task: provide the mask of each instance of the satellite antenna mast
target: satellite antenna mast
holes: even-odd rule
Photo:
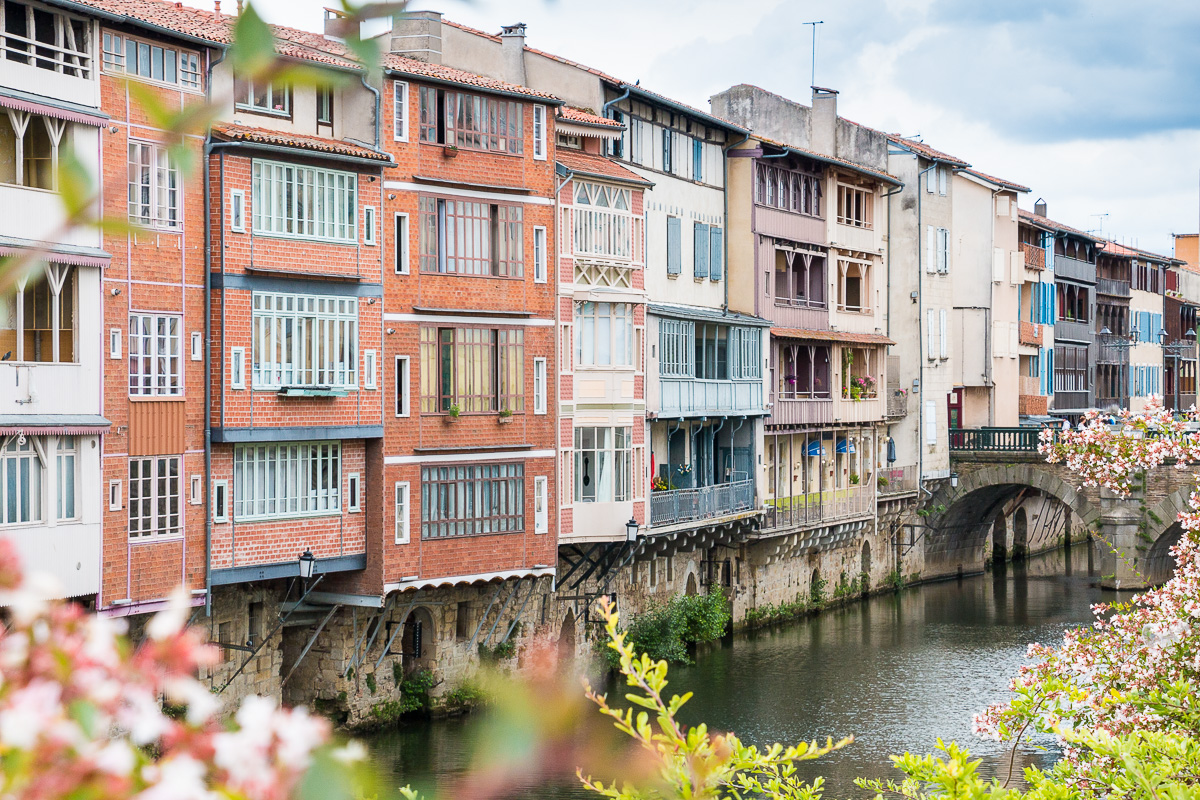
[[[1102,213],[1096,213],[1089,215],[1098,218],[1098,228],[1094,230],[1096,233],[1103,234],[1103,224],[1104,220],[1109,214],[1107,211]]]
[[[812,26],[812,64],[811,81],[810,86],[815,86],[815,70],[816,44],[817,26],[824,23],[824,21],[811,21],[802,23],[802,25],[808,25]]]

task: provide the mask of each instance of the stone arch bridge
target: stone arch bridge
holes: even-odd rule
[[[1195,485],[1192,470],[1163,466],[1146,475],[1145,488],[1124,499],[1106,490],[1080,486],[1076,476],[1060,464],[1050,465],[1036,451],[1038,428],[951,430],[951,467],[957,481],[942,481],[924,507],[932,512],[917,524],[923,535],[924,577],[934,577],[981,570],[989,556],[986,546],[993,530],[1028,496],[1039,495],[1055,499],[1066,512],[1065,532],[1075,541],[1090,533],[1109,545],[1101,548],[1100,573],[1104,587],[1130,589],[1160,583],[1169,577],[1172,566],[1169,550],[1182,533],[1177,519]]]

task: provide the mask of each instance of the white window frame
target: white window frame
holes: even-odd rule
[[[254,98],[256,93],[254,81],[235,77],[234,88],[235,109],[247,111],[252,113],[287,118],[292,118],[292,98],[293,88],[282,82],[277,83],[271,82],[266,86],[270,99],[267,106],[259,106],[254,103]],[[283,94],[283,109],[275,109],[274,104],[275,96],[280,90]],[[243,85],[246,87],[246,102],[240,102],[238,96]]]
[[[936,311],[932,308],[927,309],[926,332],[927,339],[926,346],[926,358],[933,361],[936,357],[935,353],[936,347],[936,336],[937,332],[936,323]]]
[[[184,212],[182,175],[178,166],[167,147],[156,143],[130,139],[128,143],[127,176],[127,215],[130,222],[145,228],[177,231],[182,229]]]
[[[548,507],[549,503],[548,492],[548,478],[544,476],[534,476],[534,515],[535,521],[534,534],[548,534]]]
[[[356,472],[348,474],[347,479],[346,498],[347,496],[347,511],[350,513],[357,513],[361,511],[360,499],[361,487],[360,474]]]
[[[363,381],[364,389],[376,390],[377,355],[375,350],[365,350],[363,356]]]
[[[341,486],[341,470],[342,462],[341,443],[337,441],[311,441],[307,442],[283,442],[254,445],[239,445],[234,447],[234,498],[233,517],[236,521],[297,518],[340,515],[342,509]],[[265,465],[275,462],[275,497],[270,496],[271,487],[262,484],[262,475],[256,473],[260,461]],[[327,476],[322,485],[312,487],[303,485],[311,475],[324,466]],[[251,490],[264,492],[261,497],[248,495]],[[264,468],[264,473],[271,474],[270,468]]]
[[[575,303],[574,315],[576,348],[574,353],[576,367],[593,367],[601,369],[628,368],[633,367],[636,360],[634,352],[635,336],[634,307],[631,303],[582,301]],[[607,313],[609,332],[609,363],[602,363],[597,359],[596,332],[601,327],[597,321],[605,317],[601,312],[601,306],[608,306]],[[623,350],[619,351],[618,328],[624,328],[628,337]],[[619,316],[617,311],[622,306],[626,312]],[[590,345],[591,349],[589,358],[585,348]],[[585,310],[589,310],[591,314],[584,314]],[[627,325],[617,323],[627,321]]]
[[[230,194],[230,231],[235,232],[242,233],[246,232],[245,215],[245,190],[239,189],[233,189]]]
[[[377,244],[377,217],[375,207],[367,206],[363,210],[363,240],[365,245],[373,245]]]
[[[246,388],[245,379],[245,347],[233,347],[230,352],[230,388],[233,389],[241,390]]]
[[[16,435],[0,437],[0,528],[37,525],[44,526],[47,516],[45,506],[50,474],[44,462],[44,449],[39,440],[31,436],[22,443]],[[16,519],[7,520],[10,498],[8,494],[10,478],[17,487]],[[27,477],[28,495],[21,492],[23,472]],[[22,519],[22,497],[30,515],[27,519]],[[28,467],[22,469],[22,463],[28,463]],[[10,452],[9,447],[16,448]]]
[[[943,166],[939,166],[936,171],[938,176],[938,192],[940,196],[946,196],[947,192],[948,176],[948,169]]]
[[[546,283],[548,279],[547,250],[547,228],[543,226],[533,226],[533,245],[534,283]]]
[[[533,104],[532,109],[533,155],[534,160],[546,160],[548,146],[546,105]]]
[[[212,514],[214,523],[225,523],[229,521],[229,496],[228,492],[229,482],[226,480],[215,480],[212,485]]]
[[[120,359],[122,356],[122,339],[123,337],[121,329],[117,328],[110,328],[109,355],[110,359]]]
[[[130,541],[147,541],[178,538],[183,535],[183,526],[181,458],[177,456],[152,456],[141,458],[129,458],[129,466],[131,471],[135,462],[150,466],[150,476],[139,476],[136,482],[131,474],[128,510],[129,525],[128,536]],[[145,520],[148,528],[145,532],[134,534],[135,520]],[[148,503],[149,515],[135,514],[138,503]],[[159,475],[164,464],[169,468],[173,464],[175,473],[173,477]],[[140,489],[135,490],[139,485],[148,490],[147,496],[143,497]],[[160,511],[160,505],[165,502],[168,508],[165,514]],[[159,495],[165,481],[167,489],[166,495]],[[172,526],[170,520],[173,515],[178,521]],[[170,509],[173,501],[175,511],[174,515]],[[170,491],[173,482],[174,492]]]
[[[191,333],[190,344],[190,356],[192,361],[202,361],[204,352],[203,347],[203,333],[196,331]]]
[[[409,226],[410,216],[408,212],[395,212],[394,217],[393,232],[395,239],[394,273],[400,275],[407,275],[410,271],[410,224]]]
[[[130,340],[129,355],[130,362],[137,360],[138,369],[131,367],[129,373],[129,395],[138,397],[182,396],[183,392],[182,346],[181,335],[182,319],[179,315],[131,312],[130,318],[129,336]],[[168,332],[173,321],[175,332],[160,336],[157,332],[159,323],[167,321]],[[151,333],[134,333],[134,319],[141,328],[148,321]],[[160,352],[160,347],[164,343],[169,352]],[[135,349],[134,342],[139,342],[142,346]],[[148,374],[142,372],[143,367],[147,368]],[[173,344],[174,353],[169,351]],[[147,378],[150,385],[144,385]],[[159,371],[165,365],[165,371]]]
[[[203,477],[197,473],[190,476],[189,497],[189,504],[194,505],[199,505],[203,502],[202,487],[202,483]]]
[[[79,500],[80,488],[80,437],[72,436],[58,436],[55,448],[55,461],[56,483],[54,502],[55,519],[61,522],[81,519],[82,511]],[[64,514],[64,504],[70,497],[70,507],[73,512],[69,515]]]
[[[950,266],[950,230],[940,227],[936,229],[935,237],[936,271],[940,274],[948,274]]]
[[[308,295],[254,291],[252,298],[252,323],[251,382],[254,389],[277,389],[286,386],[329,386],[341,389],[356,389],[358,384],[358,299],[353,297]],[[311,360],[312,366],[305,367],[308,362],[306,349],[311,341],[321,348],[321,354]],[[342,360],[338,358],[339,346],[348,336],[352,345]],[[292,326],[290,351],[285,337],[277,332],[287,327],[288,320]],[[273,361],[276,355],[290,360]],[[327,361],[317,362],[323,354]],[[259,353],[260,348],[273,351]],[[328,328],[327,336],[320,334]]]
[[[255,235],[356,244],[358,235],[357,206],[357,174],[349,171],[328,169],[260,159],[254,159],[252,165],[251,224]],[[283,192],[297,200],[302,193],[310,202],[293,204],[291,209],[277,207],[276,200]],[[332,212],[318,218],[318,213],[331,205]],[[305,217],[298,214],[302,207]]]
[[[102,64],[104,73],[120,74],[133,79],[159,85],[174,87],[197,93],[202,90],[200,54],[196,51],[173,47],[165,47],[160,43],[104,29],[101,38]],[[153,78],[153,48],[163,52],[163,78]],[[168,52],[175,54],[175,79],[169,82],[165,76],[166,56]],[[128,62],[129,52],[128,46],[132,43],[138,47],[139,68],[130,70]],[[149,55],[150,74],[145,75],[140,72],[140,49],[145,46]],[[184,76],[192,76],[188,81]]]
[[[939,358],[943,360],[948,358],[947,314],[945,307],[938,310],[939,328]]]
[[[543,415],[547,414],[548,378],[548,370],[547,359],[543,357],[536,357],[533,362],[534,390],[534,414]]]
[[[397,355],[395,359],[394,379],[396,383],[395,394],[395,416],[399,418],[408,418],[411,412],[410,399],[410,356],[404,355]]]
[[[404,81],[395,81],[393,86],[394,122],[393,137],[395,141],[409,142],[409,101],[409,84]]]
[[[122,480],[110,480],[108,484],[108,507],[109,511],[119,511],[123,508],[122,499]]]
[[[410,540],[411,511],[410,506],[410,482],[395,482],[394,495],[395,544],[399,545],[408,544]]]

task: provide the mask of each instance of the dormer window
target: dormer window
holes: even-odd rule
[[[582,140],[580,136],[563,133],[558,133],[557,138],[557,143],[559,147],[563,147],[575,149],[582,149]]]
[[[290,87],[280,82],[270,82],[235,79],[235,104],[237,109],[257,113],[286,117],[291,116],[291,96]]]

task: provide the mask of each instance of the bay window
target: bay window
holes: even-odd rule
[[[523,329],[453,328],[438,328],[430,326],[421,328],[421,413],[449,412],[453,406],[463,413],[484,413],[502,410],[523,411],[524,395],[524,362]]]
[[[629,189],[577,181],[574,192],[574,203],[571,208],[573,220],[573,252],[579,255],[629,260],[633,258],[634,246],[633,237],[634,225],[631,209],[631,193]]]
[[[350,243],[357,242],[357,175],[351,172],[323,169],[255,159],[252,168],[252,195],[253,229],[256,233]]]
[[[357,331],[358,311],[356,298],[300,295],[254,292],[252,300],[252,385],[256,390],[293,386],[357,387]]]
[[[623,502],[631,499],[632,481],[632,427],[580,427],[574,429],[574,501],[578,503],[605,502]]]
[[[520,155],[523,150],[523,104],[514,101],[434,87],[421,87],[419,94],[419,141],[468,149]]]
[[[525,518],[524,463],[502,463],[422,468],[421,501],[421,534],[423,539],[432,539],[524,531]]]
[[[589,301],[575,303],[576,351],[576,364],[580,366],[633,366],[634,333],[632,304],[620,303],[598,303]]]
[[[508,206],[482,202],[422,196],[419,201],[420,221],[419,233],[420,269],[424,272],[523,278],[523,209],[517,205]]]
[[[135,540],[174,536],[181,533],[180,460],[178,456],[165,457],[131,458],[129,464],[129,499],[128,508],[129,538]]]
[[[341,509],[340,443],[318,442],[266,444],[237,446],[234,450],[233,504],[234,520],[281,518],[339,513]]]
[[[660,341],[659,375],[667,377],[696,378],[706,380],[752,379],[761,377],[761,336],[760,329],[664,318],[659,321]]]

